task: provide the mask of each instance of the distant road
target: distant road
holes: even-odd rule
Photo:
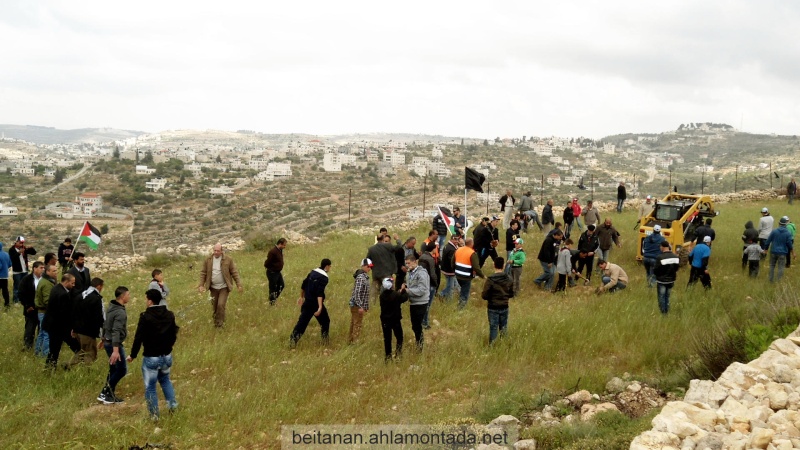
[[[48,194],[52,192],[58,188],[63,185],[71,182],[80,176],[92,166],[90,165],[84,165],[80,170],[70,177],[65,179],[60,183],[49,189],[43,192],[44,194]]]

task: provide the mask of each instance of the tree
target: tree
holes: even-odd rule
[[[65,174],[65,170],[61,168],[57,168],[54,175],[54,184],[56,184],[60,183],[64,180]]]
[[[120,153],[119,146],[115,146],[115,148],[112,154],[112,157],[115,159],[119,160],[120,158]]]
[[[489,139],[484,139],[483,146],[487,146],[489,145],[488,140]]]
[[[216,163],[222,163],[222,160],[220,155],[217,155],[216,159]]]
[[[101,234],[104,235],[108,233],[109,229],[109,228],[108,224],[104,224],[100,229]]]
[[[149,150],[145,153],[145,156],[140,163],[147,164],[153,163],[153,156],[151,151]]]

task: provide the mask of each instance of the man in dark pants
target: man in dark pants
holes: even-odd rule
[[[705,236],[702,243],[697,244],[692,250],[689,255],[689,259],[691,263],[690,279],[687,286],[691,286],[700,280],[705,289],[711,289],[711,278],[708,269],[708,265],[711,252],[710,246],[711,242],[711,236]]]
[[[616,209],[618,213],[622,212],[624,202],[627,197],[626,188],[624,182],[620,182],[618,187],[617,194],[617,205]]]
[[[100,336],[100,331],[104,325],[104,314],[102,293],[104,284],[103,280],[99,278],[94,278],[91,283],[91,287],[82,293],[75,301],[74,305],[73,335],[78,341],[80,349],[69,363],[70,367],[82,363],[90,366],[97,358],[97,340]]]
[[[72,261],[72,254],[74,247],[72,244],[71,238],[67,237],[62,244],[59,245],[57,257],[59,263],[61,267],[62,275],[68,271],[70,262]]]
[[[97,399],[104,404],[121,403],[122,399],[116,395],[116,387],[118,383],[127,373],[127,360],[123,344],[127,336],[127,312],[125,307],[130,299],[130,292],[125,286],[118,286],[115,291],[115,299],[110,302],[106,311],[106,316],[103,327],[103,338],[104,348],[109,358],[108,362],[109,372],[107,376],[106,384]]]
[[[381,311],[380,317],[384,340],[385,356],[385,361],[388,362],[392,357],[392,334],[394,334],[396,345],[395,357],[399,358],[402,352],[403,344],[402,312],[401,305],[408,300],[408,296],[403,287],[398,291],[394,291],[394,281],[388,277],[382,280],[381,291],[379,298]]]
[[[428,303],[430,295],[430,278],[425,269],[419,266],[415,256],[410,255],[405,258],[405,264],[408,269],[406,283],[401,286],[408,294],[410,306],[410,314],[412,329],[415,335],[416,340],[417,350],[422,351],[424,344],[424,338],[423,323],[428,307]]]
[[[55,369],[57,365],[62,343],[66,343],[73,352],[79,351],[80,347],[77,340],[71,336],[72,324],[72,308],[73,304],[70,290],[74,288],[75,284],[75,277],[69,273],[62,276],[60,284],[55,285],[52,290],[49,297],[47,308],[43,321],[42,328],[49,333],[49,353],[46,360],[46,366]]]
[[[271,306],[275,305],[279,296],[284,288],[284,281],[281,272],[284,265],[283,251],[286,247],[288,241],[284,238],[280,238],[272,249],[268,253],[267,258],[264,263],[269,286],[269,302]]]
[[[499,243],[499,232],[498,227],[500,223],[500,218],[494,215],[484,229],[475,237],[475,250],[479,256],[479,266],[482,268],[487,258],[491,258],[492,262],[498,255],[496,251],[496,248]]]
[[[324,305],[325,295],[325,289],[329,281],[328,274],[331,268],[332,263],[330,259],[326,258],[320,262],[320,267],[312,270],[302,283],[301,290],[301,295],[298,301],[301,308],[299,319],[290,336],[290,348],[295,348],[297,343],[304,333],[312,317],[316,318],[321,328],[321,336],[323,344],[327,346],[329,335],[330,319],[327,310]]]
[[[25,247],[25,238],[19,235],[13,246],[8,251],[8,255],[11,261],[13,283],[13,303],[19,303],[18,291],[18,287],[23,277],[28,274],[29,269],[28,260],[28,255],[34,255],[38,252],[32,247]]]
[[[24,277],[20,282],[19,291],[19,296],[23,309],[23,314],[25,322],[23,340],[25,350],[31,350],[33,347],[35,334],[38,327],[38,315],[35,303],[35,293],[44,271],[44,263],[37,261],[32,264],[32,272]]]
[[[599,239],[595,232],[596,230],[596,226],[592,224],[587,226],[587,230],[580,236],[577,249],[578,251],[578,257],[576,273],[580,275],[583,271],[585,267],[586,273],[585,285],[589,284],[591,279],[595,253],[599,247]]]

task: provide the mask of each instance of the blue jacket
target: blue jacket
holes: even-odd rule
[[[322,269],[317,268],[311,271],[307,277],[303,281],[301,288],[304,292],[304,302],[302,306],[304,308],[312,308],[316,309],[318,306],[318,298],[321,297],[325,301],[325,289],[329,281],[328,274]]]
[[[656,259],[661,253],[660,244],[666,239],[659,233],[653,232],[653,233],[645,237],[643,241],[643,247],[642,251],[643,257]]]
[[[707,267],[711,252],[710,247],[704,243],[701,243],[696,245],[690,253],[689,257],[691,261],[691,266],[695,268],[702,269],[706,269]]]
[[[772,254],[781,255],[788,255],[793,249],[793,240],[790,232],[786,226],[781,226],[772,230],[766,242],[766,248],[769,248]]]
[[[7,252],[3,251],[3,245],[4,244],[0,243],[0,279],[7,279],[9,270],[12,264],[11,260]]]

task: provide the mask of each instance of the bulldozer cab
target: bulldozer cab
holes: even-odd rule
[[[642,251],[644,239],[653,232],[653,228],[656,224],[661,226],[661,233],[670,244],[674,252],[679,255],[686,253],[691,249],[694,239],[694,231],[704,218],[718,215],[710,195],[692,195],[676,193],[670,193],[663,200],[657,201],[652,212],[647,216],[643,218],[640,224],[637,251],[637,261],[643,261]]]

